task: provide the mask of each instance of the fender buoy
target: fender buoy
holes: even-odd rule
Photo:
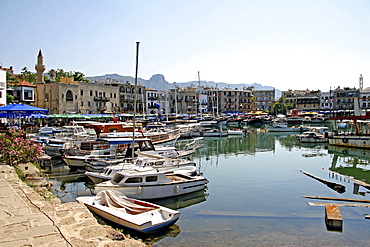
[[[342,141],[344,143],[348,143],[348,139],[347,138],[343,138]]]
[[[179,187],[180,186],[176,185],[175,184],[174,191],[176,194],[179,193]]]
[[[141,193],[141,187],[139,185],[137,188],[137,195],[140,195]]]

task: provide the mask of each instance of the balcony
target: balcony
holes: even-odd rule
[[[94,101],[99,101],[106,102],[110,100],[110,97],[102,97],[94,96]]]
[[[148,100],[158,100],[158,97],[156,96],[150,96],[149,95]]]

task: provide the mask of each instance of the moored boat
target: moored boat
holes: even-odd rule
[[[103,182],[95,185],[95,194],[103,190],[116,190],[123,193],[130,198],[145,199],[153,199],[169,197],[185,194],[204,189],[208,181],[208,180],[201,176],[189,176],[182,174],[168,174],[158,171],[155,169],[147,170],[149,169],[142,170],[138,168],[117,172],[110,181]]]
[[[324,137],[325,136],[314,131],[306,131],[299,135],[298,136],[299,141],[302,143],[323,143],[328,142],[328,138]]]
[[[130,170],[138,168],[143,171],[146,169],[148,170],[155,169],[158,171],[164,172],[167,174],[173,173],[180,174],[184,174],[190,176],[197,175],[196,167],[194,162],[192,161],[181,159],[177,159],[151,158],[139,156],[135,163],[124,162],[114,165],[105,166],[101,171],[86,171],[85,175],[89,177],[95,184],[112,179],[115,174],[120,171]]]
[[[126,196],[116,191],[110,191],[108,190],[99,192],[96,196],[84,196],[75,198],[77,201],[86,205],[88,209],[108,221],[121,226],[143,233],[151,233],[159,231],[174,224],[179,218],[181,212],[161,206],[155,204],[134,199],[127,198]]]
[[[293,127],[288,127],[288,125],[284,124],[275,124],[277,125],[269,126],[271,125],[266,125],[265,128],[270,132],[299,132],[303,131],[303,129],[302,127],[298,127],[292,126]]]

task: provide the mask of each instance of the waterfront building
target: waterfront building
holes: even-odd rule
[[[190,86],[190,87],[171,89],[168,92],[169,96],[170,112],[172,113],[176,113],[176,105],[177,107],[177,113],[182,114],[180,113],[193,114],[199,113],[198,112],[198,111],[197,88],[194,86]],[[176,94],[176,98],[175,100],[175,96]]]
[[[359,92],[360,90],[355,88],[345,87],[342,89],[339,87],[334,90],[334,109],[337,110],[353,110],[354,108],[354,98],[359,97]]]
[[[370,109],[370,89],[368,86],[368,88],[361,90],[359,94],[359,105],[362,110],[366,110],[369,111]]]
[[[146,95],[145,91],[145,87],[139,84],[137,86],[136,92],[135,91],[135,85],[127,81],[126,83],[118,82],[113,83],[115,84],[109,83],[102,84],[105,86],[111,86],[119,88],[119,107],[115,108],[115,112],[119,113],[133,113],[134,109],[134,94],[136,93],[136,111],[138,113],[144,113],[145,109],[145,105],[146,101],[145,96]]]
[[[255,102],[256,110],[263,111],[267,110],[268,111],[272,111],[272,108],[275,101],[275,90],[274,88],[271,90],[256,90],[252,89],[253,91],[253,95],[255,98]]]
[[[6,105],[6,77],[7,71],[3,70],[1,66],[0,68],[0,106],[2,106]]]
[[[328,92],[321,92],[319,97],[320,99],[320,110],[326,111],[330,111],[333,110],[334,106],[334,95],[333,90],[329,89],[331,90]]]
[[[159,114],[160,112],[159,107],[160,109],[160,105],[158,99],[159,99],[158,94],[158,90],[150,89],[147,88],[146,91],[146,106],[145,110],[147,114]]]
[[[52,82],[41,84],[37,84],[37,95],[45,95],[45,98],[37,97],[38,101],[36,102],[36,106],[48,109],[51,114],[72,113],[82,113],[86,114],[91,113],[114,113],[119,105],[118,88],[114,86],[107,86],[102,84],[98,84],[85,82],[77,82],[73,81],[73,78],[60,78],[60,82]]]
[[[253,93],[249,88],[245,88],[241,90],[236,88],[234,89],[226,88],[224,88],[220,90],[219,103],[221,113],[222,112],[238,112],[245,113],[254,110],[256,110],[255,100],[253,98]]]
[[[282,91],[282,96],[284,103],[291,103],[294,105],[295,109],[302,111],[315,111],[319,109],[320,107],[320,102],[319,98],[320,96],[320,90],[311,90],[305,89],[307,90],[293,90],[289,89],[288,91]]]
[[[35,90],[36,86],[33,84],[26,81],[19,81],[16,83],[8,83],[7,93],[15,98],[14,99],[14,103],[18,103],[32,105],[35,101]]]

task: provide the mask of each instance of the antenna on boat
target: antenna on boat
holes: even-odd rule
[[[140,42],[136,42],[136,66],[135,77],[134,94],[134,104],[133,128],[132,146],[132,162],[134,162],[134,154],[135,156],[134,147],[135,139],[136,121],[136,112],[137,94],[137,90],[138,72],[138,64],[139,46]]]

